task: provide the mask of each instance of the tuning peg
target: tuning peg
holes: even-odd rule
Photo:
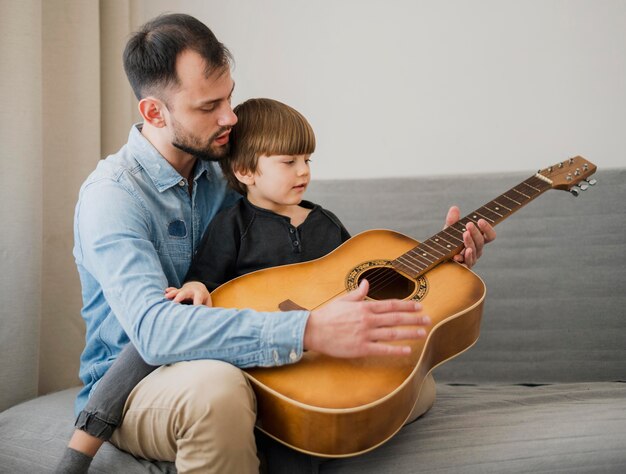
[[[571,194],[577,197],[580,195],[581,189],[579,186],[573,186],[570,190]]]
[[[579,185],[579,186],[582,191],[586,191],[589,187],[589,183],[585,181],[582,181]]]
[[[589,185],[594,186],[597,182],[597,180],[592,178],[593,179],[586,180],[586,181]]]

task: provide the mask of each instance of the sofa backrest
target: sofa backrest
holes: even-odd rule
[[[626,380],[626,169],[598,170],[595,177],[599,183],[576,198],[567,192],[550,190],[497,226],[498,239],[488,246],[474,270],[486,282],[487,292],[479,341],[466,352],[437,368],[435,374],[438,380],[459,383],[491,382],[512,383],[535,383]],[[366,180],[313,181],[306,197],[335,212],[353,235],[369,228],[389,228],[422,241],[441,230],[448,206],[458,204],[464,216],[530,176],[533,172],[525,174]]]

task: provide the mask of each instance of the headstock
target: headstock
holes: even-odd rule
[[[595,185],[596,179],[587,180],[587,178],[594,174],[597,168],[596,166],[581,156],[577,156],[561,162],[542,170],[538,170],[538,175],[551,184],[553,189],[568,190],[577,197],[581,190],[586,190],[589,185]]]

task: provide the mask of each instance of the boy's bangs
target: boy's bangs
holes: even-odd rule
[[[303,116],[294,110],[292,111],[282,110],[280,114],[274,115],[271,124],[267,124],[266,131],[259,139],[264,142],[260,147],[265,155],[295,155],[312,154],[315,150],[316,143],[314,133],[310,125]]]

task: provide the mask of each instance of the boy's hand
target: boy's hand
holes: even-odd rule
[[[180,289],[173,287],[168,287],[165,291],[165,297],[178,303],[186,302],[190,302],[194,305],[199,305],[212,306],[212,302],[210,294],[205,285],[200,282],[192,281],[184,284]]]

